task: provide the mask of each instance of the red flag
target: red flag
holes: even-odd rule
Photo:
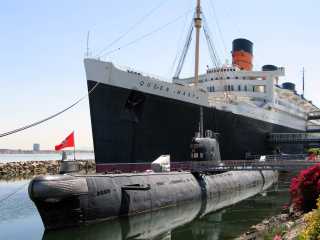
[[[69,147],[74,147],[74,133],[73,131],[70,135],[65,138],[61,144],[55,146],[55,150],[58,151],[64,148]]]

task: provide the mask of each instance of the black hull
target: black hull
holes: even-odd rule
[[[95,152],[95,159],[97,164],[110,163],[149,163],[164,154],[170,154],[172,162],[184,162],[190,160],[190,142],[199,128],[200,109],[197,105],[149,94],[112,86],[100,84],[90,97],[90,106],[93,137]],[[214,108],[204,107],[204,129],[219,133],[219,140],[222,159],[227,160],[234,160],[245,159],[246,154],[272,154],[275,148],[267,144],[266,139],[268,133],[277,132],[299,132],[298,130],[285,127],[220,110]],[[298,153],[302,152],[302,146],[293,145],[281,146],[283,152]],[[97,83],[93,81],[88,81],[88,88],[90,89]]]

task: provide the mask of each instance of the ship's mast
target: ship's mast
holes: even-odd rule
[[[194,26],[196,30],[196,37],[195,56],[195,71],[194,84],[196,87],[199,81],[199,61],[200,41],[200,31],[202,26],[201,11],[201,7],[200,0],[197,0],[196,13],[196,15],[194,19]],[[200,106],[200,118],[199,125],[200,137],[204,137],[203,122],[203,108],[204,107]]]
[[[195,73],[194,84],[197,85],[199,81],[199,57],[200,39],[200,30],[202,26],[201,11],[200,0],[197,0],[196,13],[196,15],[194,19],[194,26],[196,29],[196,37],[195,56]]]

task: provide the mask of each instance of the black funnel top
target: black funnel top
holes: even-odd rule
[[[232,52],[240,51],[244,51],[250,53],[252,56],[253,52],[253,43],[250,41],[246,39],[242,38],[238,38],[238,39],[233,40],[232,47]]]

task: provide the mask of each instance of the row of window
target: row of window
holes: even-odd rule
[[[228,68],[226,69],[219,69],[209,70],[208,73],[217,72],[231,72],[229,71],[234,72],[237,70],[233,68]]]
[[[235,91],[236,88],[232,85],[225,85],[224,88],[225,91]],[[237,90],[238,91],[248,91],[248,88],[246,84],[242,90],[241,85],[238,85]],[[207,86],[207,91],[210,92],[215,92],[215,87],[213,86],[209,86],[208,88]],[[254,88],[255,89],[253,85],[252,87],[252,91],[254,92]]]
[[[231,78],[227,76],[228,77],[217,77],[209,79],[212,81],[215,80],[232,79]],[[236,80],[240,79],[237,75],[236,77],[233,78],[236,79],[238,79]],[[246,77],[242,77],[241,79],[246,80],[247,78]],[[204,78],[204,81],[208,81],[207,77],[205,80]]]

